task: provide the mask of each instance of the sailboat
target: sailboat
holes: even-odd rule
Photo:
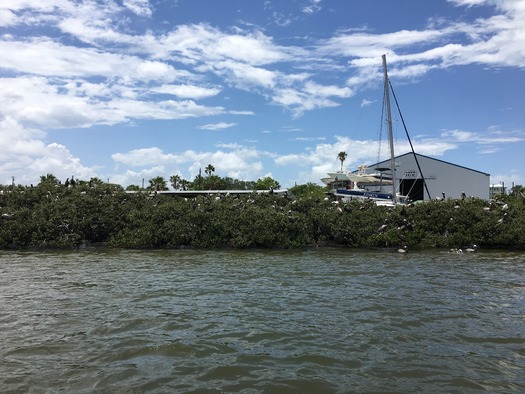
[[[358,171],[350,173],[341,171],[328,173],[328,177],[321,180],[326,184],[330,186],[330,193],[336,197],[346,200],[353,200],[353,199],[374,201],[377,205],[390,206],[394,206],[398,204],[405,204],[408,200],[406,196],[403,196],[397,193],[397,182],[395,174],[395,162],[389,89],[389,82],[386,61],[386,55],[382,55],[385,102],[386,107],[388,134],[388,139],[390,154],[390,166],[387,168],[378,168],[372,169],[372,173],[365,165],[358,167]],[[384,191],[387,186],[390,191]]]

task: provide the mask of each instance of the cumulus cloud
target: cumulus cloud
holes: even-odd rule
[[[217,151],[203,151],[187,150],[175,153],[167,153],[157,147],[132,150],[128,152],[113,154],[112,158],[117,165],[125,165],[134,167],[133,171],[128,169],[125,174],[110,176],[114,181],[126,185],[139,183],[144,176],[166,174],[166,178],[173,174],[178,174],[187,179],[192,179],[210,163],[220,170],[222,176],[229,176],[244,180],[252,180],[262,177],[264,166],[261,160],[268,154],[239,144],[222,144]]]
[[[0,182],[4,184],[10,184],[14,176],[16,184],[28,185],[38,183],[40,175],[51,173],[60,178],[64,179],[72,174],[82,177],[89,178],[95,175],[100,168],[96,167],[89,167],[82,165],[80,159],[71,154],[65,146],[55,143],[46,144],[42,141],[46,134],[42,130],[25,127],[16,120],[10,117],[4,117],[0,122],[0,172],[2,176]]]

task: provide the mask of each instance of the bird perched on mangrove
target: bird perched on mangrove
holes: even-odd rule
[[[507,217],[507,213],[504,213],[503,215],[497,222],[498,225],[503,224],[505,222],[506,222]]]
[[[382,233],[386,231],[388,227],[386,218],[384,224],[379,227],[377,231],[377,233],[381,234]]]

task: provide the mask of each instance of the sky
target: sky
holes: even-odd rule
[[[37,184],[49,172],[63,181],[70,176],[84,181],[94,177],[124,186],[147,184],[150,178],[177,175],[190,181],[211,163],[217,176],[249,180],[270,176],[284,188],[309,182],[319,183],[326,173],[341,169],[338,152],[347,152],[344,168],[351,170],[383,160],[387,154],[386,129],[383,112],[382,54],[386,55],[390,80],[403,118],[394,106],[392,115],[396,156],[410,150],[403,126],[404,121],[416,152],[490,174],[490,184],[525,185],[525,0],[252,0],[1,0],[0,5],[0,184]]]

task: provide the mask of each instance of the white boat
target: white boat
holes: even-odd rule
[[[329,173],[327,178],[321,180],[330,187],[330,193],[338,199],[351,200],[370,200],[374,202],[378,205],[387,206],[393,206],[407,203],[408,198],[397,193],[398,186],[395,174],[395,164],[390,104],[389,83],[386,62],[386,55],[382,56],[383,64],[384,86],[385,101],[387,117],[389,149],[390,149],[390,166],[387,168],[382,168],[368,169],[366,165],[359,166],[357,172],[348,172],[340,171]]]

